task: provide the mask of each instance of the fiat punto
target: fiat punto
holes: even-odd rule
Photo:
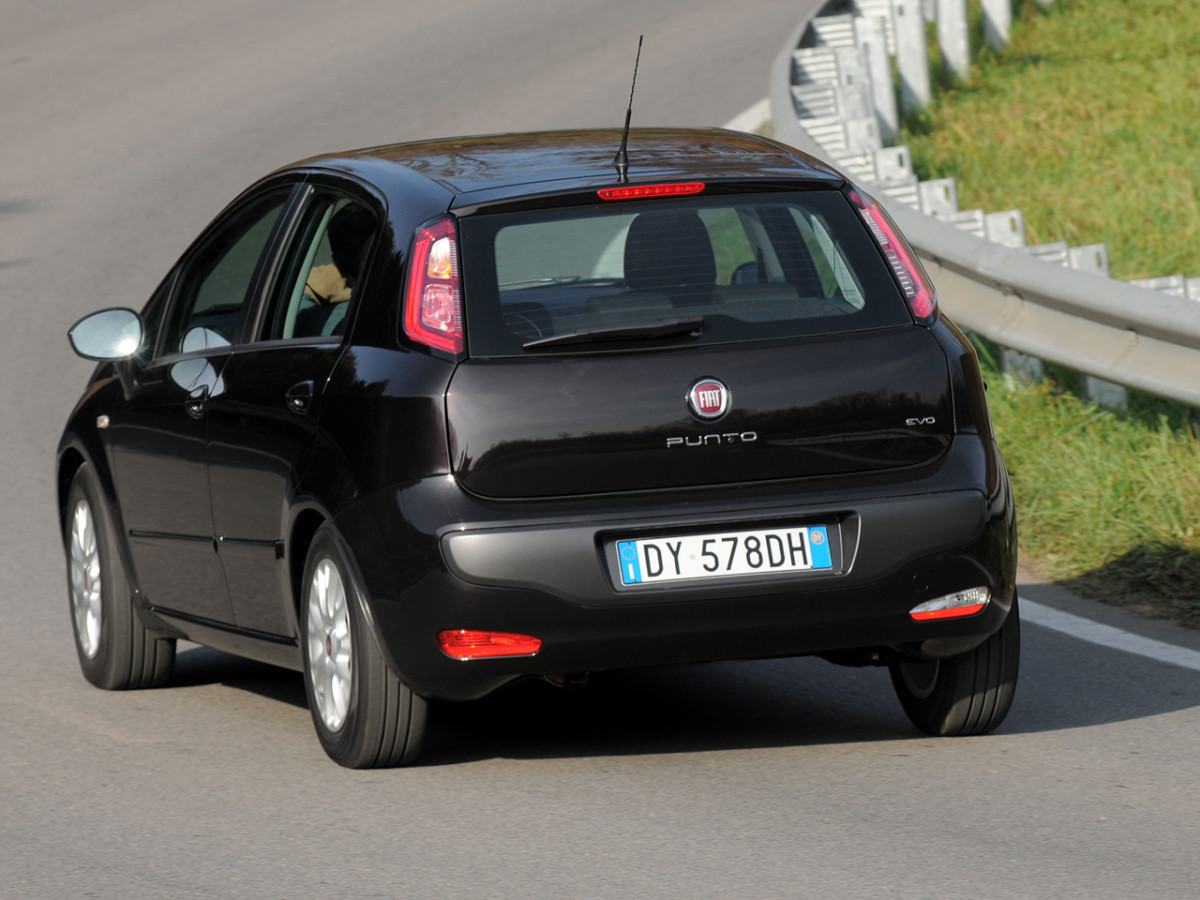
[[[408,764],[420,750],[429,700],[473,700],[519,678],[579,685],[589,672],[644,665],[814,655],[842,664],[884,666],[912,723],[929,734],[981,734],[998,726],[1011,705],[1019,658],[1014,510],[973,347],[943,314],[920,262],[879,202],[825,164],[767,139],[721,130],[638,130],[628,134],[627,155],[614,161],[620,131],[514,134],[410,143],[314,158],[272,173],[243,193],[193,243],[141,309],[104,309],[72,327],[73,349],[99,363],[69,419],[57,454],[57,483],[78,659],[89,682],[107,689],[151,688],[169,681],[178,638],[302,671],[317,736],[331,758],[351,768]]]

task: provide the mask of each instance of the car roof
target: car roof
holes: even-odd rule
[[[621,142],[621,130],[608,129],[487,135],[394,144],[311,158],[295,165],[345,171],[382,186],[397,175],[415,173],[439,185],[457,197],[483,193],[495,198],[569,187],[618,183],[614,159]],[[815,158],[759,136],[717,128],[703,129],[631,129],[628,141],[629,183],[663,179],[715,179],[730,180],[774,178],[842,182],[842,176]]]

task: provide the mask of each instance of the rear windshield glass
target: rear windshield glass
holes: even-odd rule
[[[590,352],[666,343],[701,344],[756,340],[867,329],[912,321],[900,293],[868,232],[840,191],[821,190],[786,193],[728,195],[682,201],[645,201],[467,217],[460,224],[464,302],[470,352],[472,356],[507,356],[543,352]]]

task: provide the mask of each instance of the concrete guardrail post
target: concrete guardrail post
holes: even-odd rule
[[[984,41],[995,51],[1003,50],[1009,43],[1012,24],[1012,0],[982,0]]]
[[[900,107],[904,115],[910,115],[928,106],[932,98],[932,94],[925,29],[925,20],[919,0],[893,0],[893,18],[896,48],[896,62],[899,81]]]
[[[945,67],[952,76],[962,82],[968,81],[970,76],[970,49],[966,0],[937,0],[936,20],[938,43]]]
[[[856,20],[856,39],[858,47],[866,62],[873,108],[878,121],[880,138],[884,145],[894,143],[899,135],[899,118],[892,76],[891,61],[887,46],[887,23],[881,16]]]

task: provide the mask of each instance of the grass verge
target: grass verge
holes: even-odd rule
[[[982,46],[978,20],[971,46],[979,49],[967,84],[951,84],[944,80],[930,109],[907,123],[899,142],[908,145],[919,177],[956,177],[961,208],[1022,209],[1030,244],[1064,240],[1073,245],[1108,242],[1113,277],[1129,279],[1175,274],[1200,275],[1200,121],[1195,102],[1200,93],[1200,0],[1057,0],[1048,12],[1032,0],[1016,0],[1011,45],[998,54]],[[977,19],[979,4],[970,5]]]
[[[1200,93],[1200,0],[1057,0],[1048,11],[1031,0],[1015,0],[1011,46],[998,54],[982,46],[979,4],[972,4],[974,61],[968,83],[953,83],[941,75],[932,107],[906,124],[900,140],[909,146],[920,177],[956,177],[961,208],[1022,209],[1030,244],[1064,240],[1073,245],[1107,242],[1113,277],[1128,279],[1175,274],[1200,275],[1200,117],[1195,115],[1195,99]],[[1200,629],[1200,446],[1190,410],[1142,395],[1132,395],[1128,412],[1105,411],[1078,396],[1078,375],[1052,368],[1047,381],[1032,385],[1008,381],[1000,374],[994,349],[980,344],[996,430],[1015,486],[1023,565],[1084,595]]]
[[[1101,409],[1049,380],[1032,385],[1004,379],[989,348],[979,347],[997,434],[1012,479],[1017,506],[1022,565],[1079,593],[1152,617],[1168,618],[1200,630],[1200,443],[1185,411],[1177,409],[1175,419],[1163,412],[1122,413]]]

